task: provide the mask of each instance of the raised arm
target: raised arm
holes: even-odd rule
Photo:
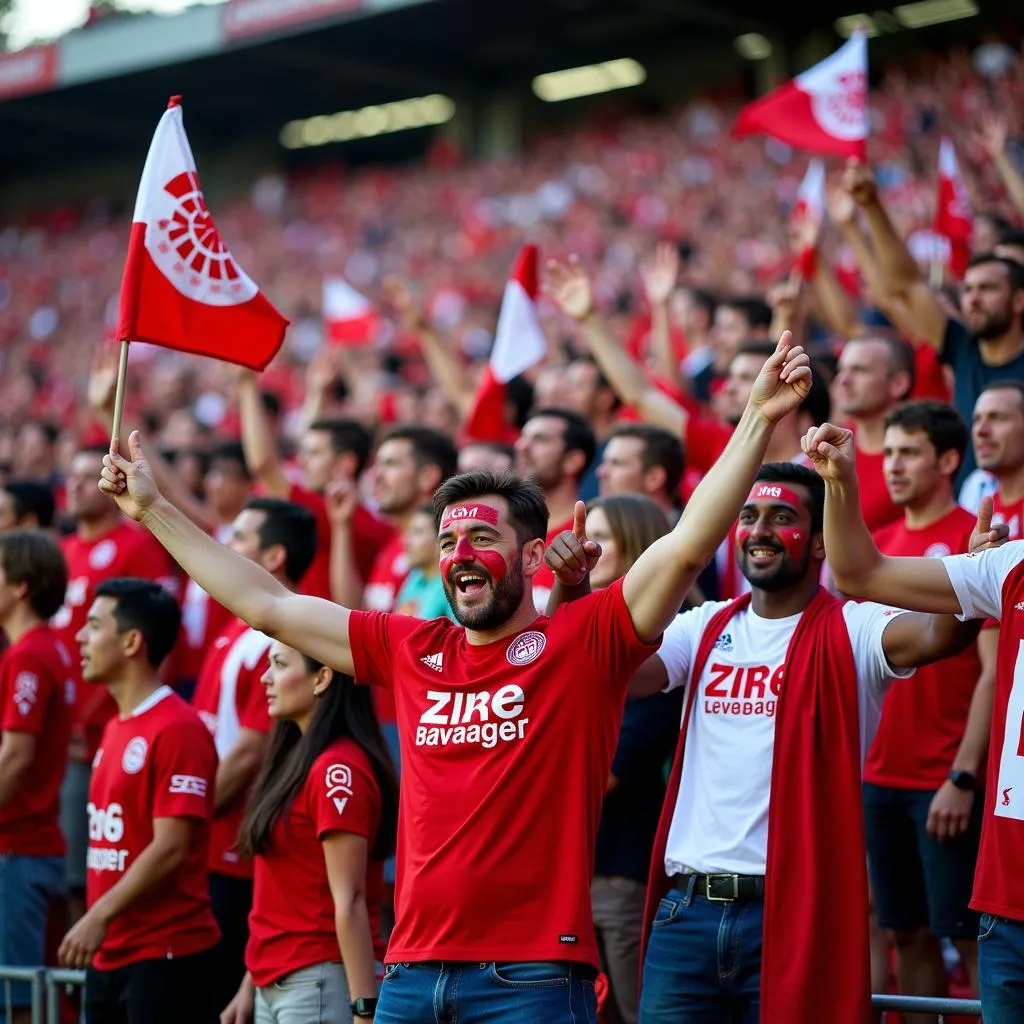
[[[113,451],[105,457],[99,488],[112,497],[125,514],[146,527],[194,581],[220,604],[258,630],[338,670],[351,674],[354,670],[348,632],[349,609],[325,600],[293,594],[260,566],[208,536],[159,493],[136,430],[129,438],[130,460]]]
[[[672,339],[669,311],[669,301],[678,279],[679,271],[679,252],[674,244],[660,243],[650,260],[640,267],[641,278],[651,314],[650,344],[660,378],[680,392],[685,388],[685,381]]]
[[[238,379],[238,398],[242,444],[247,465],[252,476],[264,486],[272,497],[287,498],[290,492],[290,484],[283,470],[277,439],[274,435],[260,392],[258,375],[249,370],[241,370]]]
[[[862,517],[856,472],[854,439],[851,431],[827,423],[810,429],[802,439],[803,450],[826,483],[824,534],[827,560],[837,588],[847,595],[914,610],[957,615],[961,607],[942,561],[936,558],[884,556],[878,549]]]
[[[567,315],[580,324],[581,332],[601,370],[622,402],[637,409],[646,420],[680,437],[684,435],[688,414],[684,408],[654,385],[648,378],[642,367],[634,361],[610,335],[594,306],[590,280],[576,257],[571,257],[566,266],[549,260],[545,277],[545,290]]]
[[[773,355],[766,362],[753,387],[743,416],[721,456],[700,482],[675,529],[649,547],[632,566],[624,578],[623,593],[638,635],[645,640],[657,639],[678,612],[690,587],[727,535],[748,495],[762,461],[776,422],[797,407],[809,391],[811,378],[808,356],[799,348],[791,348],[791,334],[784,333]]]
[[[1008,196],[1019,214],[1024,215],[1024,177],[1014,164],[1007,149],[1008,123],[1005,115],[991,112],[983,116],[980,127],[975,138],[992,160],[1002,179]]]

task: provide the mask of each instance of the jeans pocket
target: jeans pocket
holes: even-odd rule
[[[520,989],[569,987],[571,965],[548,961],[536,962],[511,962],[491,963],[489,971],[491,980],[504,987]]]
[[[999,917],[987,913],[983,913],[980,919],[978,941],[981,942],[991,937],[999,921]]]
[[[311,990],[321,988],[323,984],[322,970],[317,966],[299,969],[285,976],[274,983],[274,987],[280,991]]]
[[[681,900],[665,897],[660,900],[655,917],[652,923],[652,929],[656,929],[670,924],[676,921],[681,915],[683,908],[683,901]]]
[[[385,964],[383,976],[383,981],[388,981],[394,979],[404,967],[402,963]]]

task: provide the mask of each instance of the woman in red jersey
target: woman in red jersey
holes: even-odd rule
[[[280,1024],[300,1020],[305,1024],[339,1024],[373,1016],[376,1000],[376,964],[384,952],[378,923],[384,861],[393,851],[397,825],[397,782],[373,709],[370,689],[276,641],[269,650],[269,666],[264,676],[270,715],[276,722],[265,763],[255,785],[240,837],[240,851],[254,857],[254,894],[246,959],[248,972],[235,998],[221,1015],[222,1024]]]

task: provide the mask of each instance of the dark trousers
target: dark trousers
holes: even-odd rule
[[[87,969],[85,990],[85,1024],[216,1024],[220,1010],[212,1003],[211,980],[216,969],[213,949],[196,954],[172,959],[142,960],[114,970]]]
[[[208,878],[212,909],[222,935],[221,940],[215,948],[217,959],[216,977],[210,982],[218,1012],[222,1011],[234,997],[246,972],[245,961],[245,951],[249,935],[248,926],[248,917],[252,907],[253,893],[253,881],[210,872]]]

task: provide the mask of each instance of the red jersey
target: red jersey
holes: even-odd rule
[[[215,639],[232,619],[231,613],[213,599],[193,580],[186,578],[184,582],[181,610],[182,614],[182,639],[176,677],[185,680],[197,680],[206,655]],[[224,526],[216,529],[213,534],[214,538],[225,544],[230,540],[232,527]]]
[[[892,502],[886,484],[883,467],[884,459],[884,452],[868,453],[858,447],[855,456],[855,466],[860,489],[860,504],[862,515],[870,531],[874,531],[903,519],[903,510]]]
[[[369,759],[354,740],[340,738],[319,757],[293,803],[275,822],[267,850],[256,857],[253,904],[249,919],[250,936],[246,951],[246,967],[260,988],[304,967],[340,959],[333,900],[328,880],[322,841],[331,833],[346,832],[365,837],[372,851],[380,821],[381,796]],[[380,933],[380,907],[383,884],[383,862],[369,860],[365,893],[376,954],[382,960],[385,948]]]
[[[87,903],[90,907],[117,884],[153,838],[153,819],[183,817],[200,823],[186,860],[163,883],[143,896],[112,922],[92,965],[101,970],[113,970],[141,960],[179,958],[214,947],[220,935],[211,910],[207,886],[207,846],[217,760],[212,738],[194,710],[168,687],[160,687],[125,719],[115,716],[108,722],[93,764],[88,807]]]
[[[464,629],[445,619],[425,620],[363,612],[352,612],[349,629],[357,680],[392,688],[396,703],[403,765],[397,854],[396,925],[389,944],[388,961],[493,961],[570,960],[598,964],[589,897],[596,835],[629,681],[635,669],[659,647],[638,640],[619,583],[560,608],[551,619],[540,615],[527,630],[484,645],[469,645]]]
[[[365,588],[364,603],[368,610],[390,613],[409,569],[403,539],[400,533],[396,533],[379,553]],[[378,720],[382,723],[393,723],[395,719],[395,706],[391,694],[383,690],[376,690],[372,696]]]
[[[1007,524],[1009,528],[1009,540],[1021,539],[1024,534],[1021,527],[1024,522],[1024,499],[1008,505],[1002,499],[998,488],[993,497],[993,516],[992,521],[993,525]]]
[[[691,415],[687,418],[683,440],[687,470],[697,470],[702,475],[708,471],[724,450],[733,432],[733,428],[706,417]]]
[[[885,697],[879,728],[865,763],[864,780],[876,785],[918,790],[936,790],[946,781],[964,735],[968,713],[981,668],[976,644],[971,644],[961,654],[918,669],[913,678],[895,681]],[[888,556],[942,557],[967,551],[976,518],[959,506],[939,520],[922,529],[911,530],[902,522],[891,524],[874,534],[879,549]]]
[[[532,579],[534,603],[538,613],[545,614],[548,600],[555,583],[554,575],[545,561]],[[566,530],[572,530],[574,526],[574,518],[549,528],[545,541],[545,547],[549,546],[559,534]]]
[[[269,733],[272,723],[268,713],[266,694],[261,679],[267,667],[271,638],[251,628],[240,619],[234,618],[211,646],[201,669],[192,703],[213,737],[218,758],[223,760],[237,744],[242,729],[251,729],[264,734]],[[247,788],[227,807],[216,813],[211,823],[208,866],[210,871],[239,878],[251,878],[253,871],[252,862],[240,856],[236,847],[248,795]]]
[[[27,733],[36,737],[35,755],[21,785],[0,809],[0,854],[24,856],[63,856],[66,851],[65,840],[59,825],[60,791],[66,765],[75,695],[74,669],[71,656],[55,631],[44,624],[31,629],[4,651],[0,659],[0,730]]]
[[[316,518],[317,538],[316,554],[300,585],[300,591],[308,595],[331,599],[330,570],[330,554],[332,539],[332,529],[322,494],[307,489],[293,483],[287,496],[289,500],[310,510]],[[353,516],[351,527],[353,558],[363,580],[369,580],[377,556],[386,545],[394,539],[395,532],[392,526],[372,513],[362,505],[358,505]]]
[[[1024,541],[1012,541],[999,548],[972,555],[951,556],[943,561],[965,618],[990,617],[1001,621],[986,785],[984,795],[985,811],[971,907],[979,911],[1020,921],[1024,919],[1024,878],[1018,869],[1024,855],[1024,667],[1019,653],[1024,636]]]
[[[176,595],[178,591],[174,566],[168,554],[149,532],[135,523],[127,520],[119,523],[105,535],[86,541],[75,535],[64,538],[61,543],[68,569],[68,583],[64,604],[50,623],[59,633],[69,651],[77,653],[79,646],[75,638],[85,623],[96,587],[100,582],[117,577],[139,577],[159,582]],[[104,726],[117,708],[104,686],[83,684],[80,673],[80,663],[75,660],[77,692],[73,729],[83,732],[90,760],[97,748]]]

